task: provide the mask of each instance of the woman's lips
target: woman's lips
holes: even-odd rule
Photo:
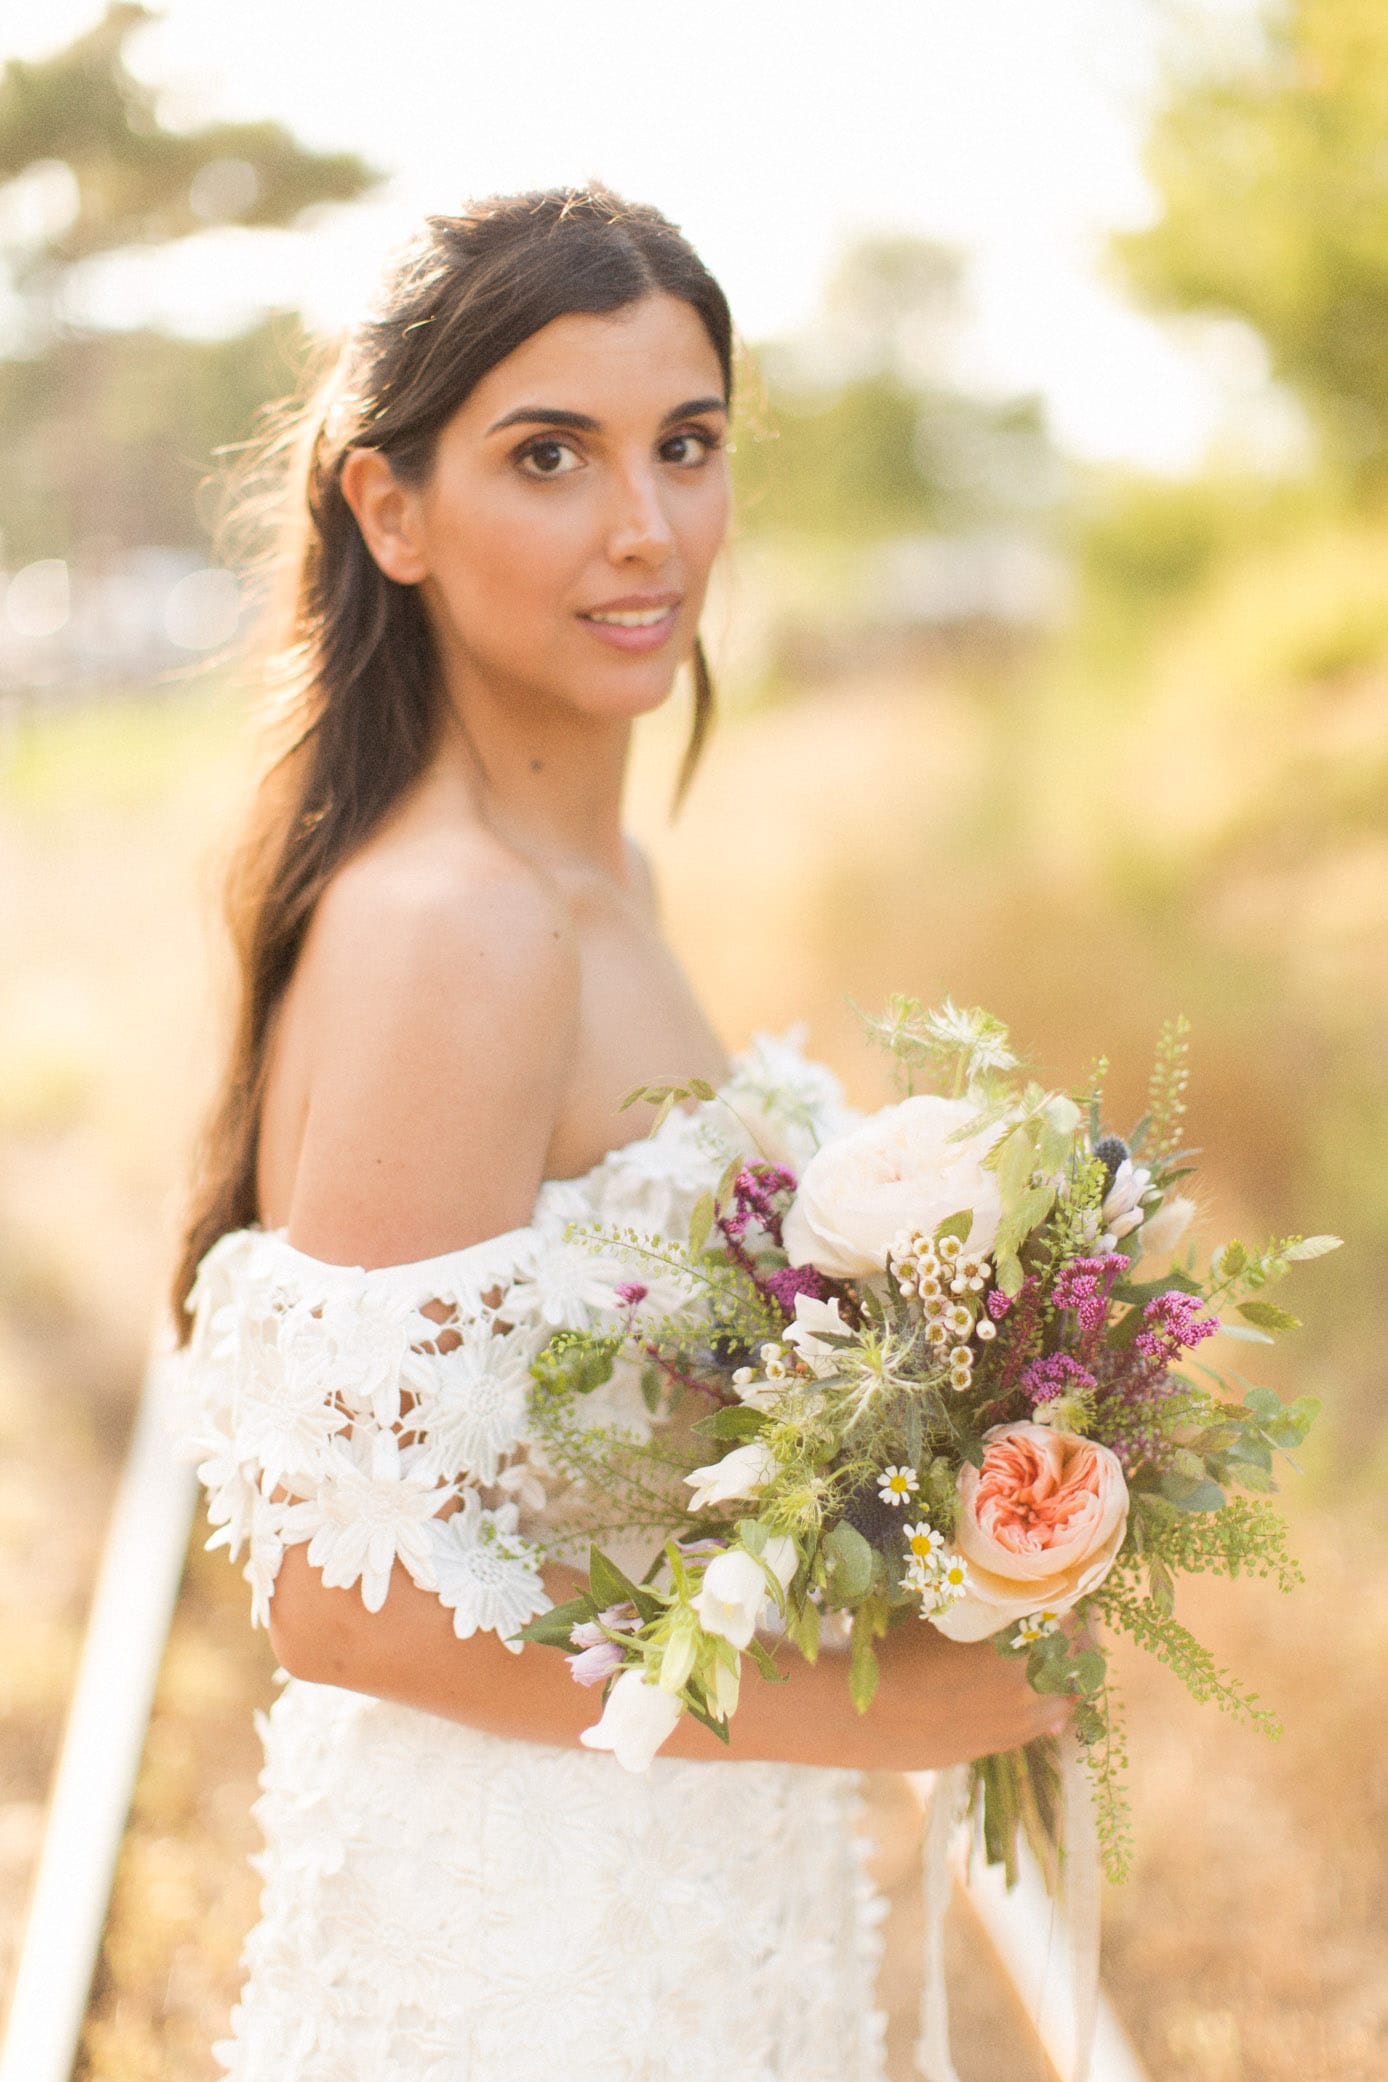
[[[584,612],[578,616],[596,637],[613,647],[630,652],[648,652],[660,648],[673,633],[677,621],[680,601],[675,600],[641,606],[613,606]]]

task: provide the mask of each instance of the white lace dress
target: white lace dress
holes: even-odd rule
[[[882,2082],[882,2021],[873,2001],[880,1906],[863,1870],[856,1774],[765,1763],[657,1761],[645,1777],[626,1774],[610,1755],[502,1738],[354,1692],[289,1678],[264,1723],[262,1913],[246,1944],[247,1982],[219,2056],[237,2082]],[[721,1173],[741,1134],[726,1106],[709,1104],[610,1156],[583,1180],[546,1184],[528,1227],[426,1262],[368,1271],[324,1265],[259,1229],[226,1235],[203,1262],[193,1300],[189,1431],[219,1542],[248,1558],[254,1618],[262,1622],[285,1545],[306,1540],[309,1562],[378,1609],[394,1561],[451,1608],[460,1637],[491,1627],[504,1638],[545,1605],[536,1544],[555,1505],[525,1423],[530,1360],[555,1328],[600,1322],[631,1269],[565,1237],[576,1218],[684,1234],[695,1200]],[[834,1080],[784,1042],[762,1040],[742,1058],[724,1095],[789,1160],[800,1158],[840,1108]],[[619,1374],[592,1398],[594,1422],[648,1423],[636,1384]]]

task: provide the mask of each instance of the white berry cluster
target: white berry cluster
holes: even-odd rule
[[[780,1342],[769,1341],[761,1345],[758,1355],[760,1370],[747,1366],[736,1369],[732,1377],[734,1385],[740,1389],[745,1389],[760,1380],[780,1386],[794,1375],[797,1367],[797,1357]]]
[[[993,1271],[988,1257],[966,1250],[957,1238],[946,1236],[937,1241],[918,1231],[901,1231],[889,1249],[888,1264],[902,1298],[916,1306],[924,1322],[926,1339],[947,1363],[950,1386],[960,1394],[971,1387],[976,1343],[986,1343],[996,1337],[996,1325],[979,1303]]]
[[[903,1580],[907,1587],[921,1597],[921,1618],[930,1619],[946,1611],[962,1597],[969,1587],[968,1570],[960,1557],[945,1550],[943,1535],[925,1520],[904,1527],[908,1558]]]

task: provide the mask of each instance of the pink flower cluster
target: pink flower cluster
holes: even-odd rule
[[[778,1247],[782,1244],[783,1207],[777,1201],[796,1192],[796,1175],[785,1167],[762,1163],[741,1168],[733,1184],[734,1208],[720,1215],[719,1226],[730,1241],[741,1242],[753,1221],[764,1229]]]
[[[1220,1326],[1217,1317],[1199,1315],[1201,1304],[1199,1297],[1173,1289],[1149,1301],[1143,1311],[1144,1321],[1149,1327],[1138,1333],[1134,1344],[1149,1361],[1164,1367],[1217,1332]]]
[[[1051,1297],[1057,1309],[1074,1312],[1082,1331],[1089,1335],[1101,1333],[1105,1325],[1112,1289],[1120,1273],[1128,1270],[1129,1261],[1122,1253],[1107,1253],[1102,1256],[1072,1259],[1060,1269]]]
[[[1058,1353],[1031,1361],[1022,1374],[1021,1386],[1034,1405],[1054,1400],[1067,1392],[1079,1393],[1094,1389],[1097,1384],[1094,1376],[1067,1353]]]

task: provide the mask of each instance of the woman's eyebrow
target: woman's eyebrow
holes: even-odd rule
[[[601,432],[601,423],[590,415],[568,409],[526,405],[515,409],[494,423],[488,430],[489,434],[519,424],[540,425],[593,433]],[[728,403],[723,397],[714,395],[687,401],[678,405],[665,414],[661,422],[662,429],[682,419],[715,411],[726,412]]]

